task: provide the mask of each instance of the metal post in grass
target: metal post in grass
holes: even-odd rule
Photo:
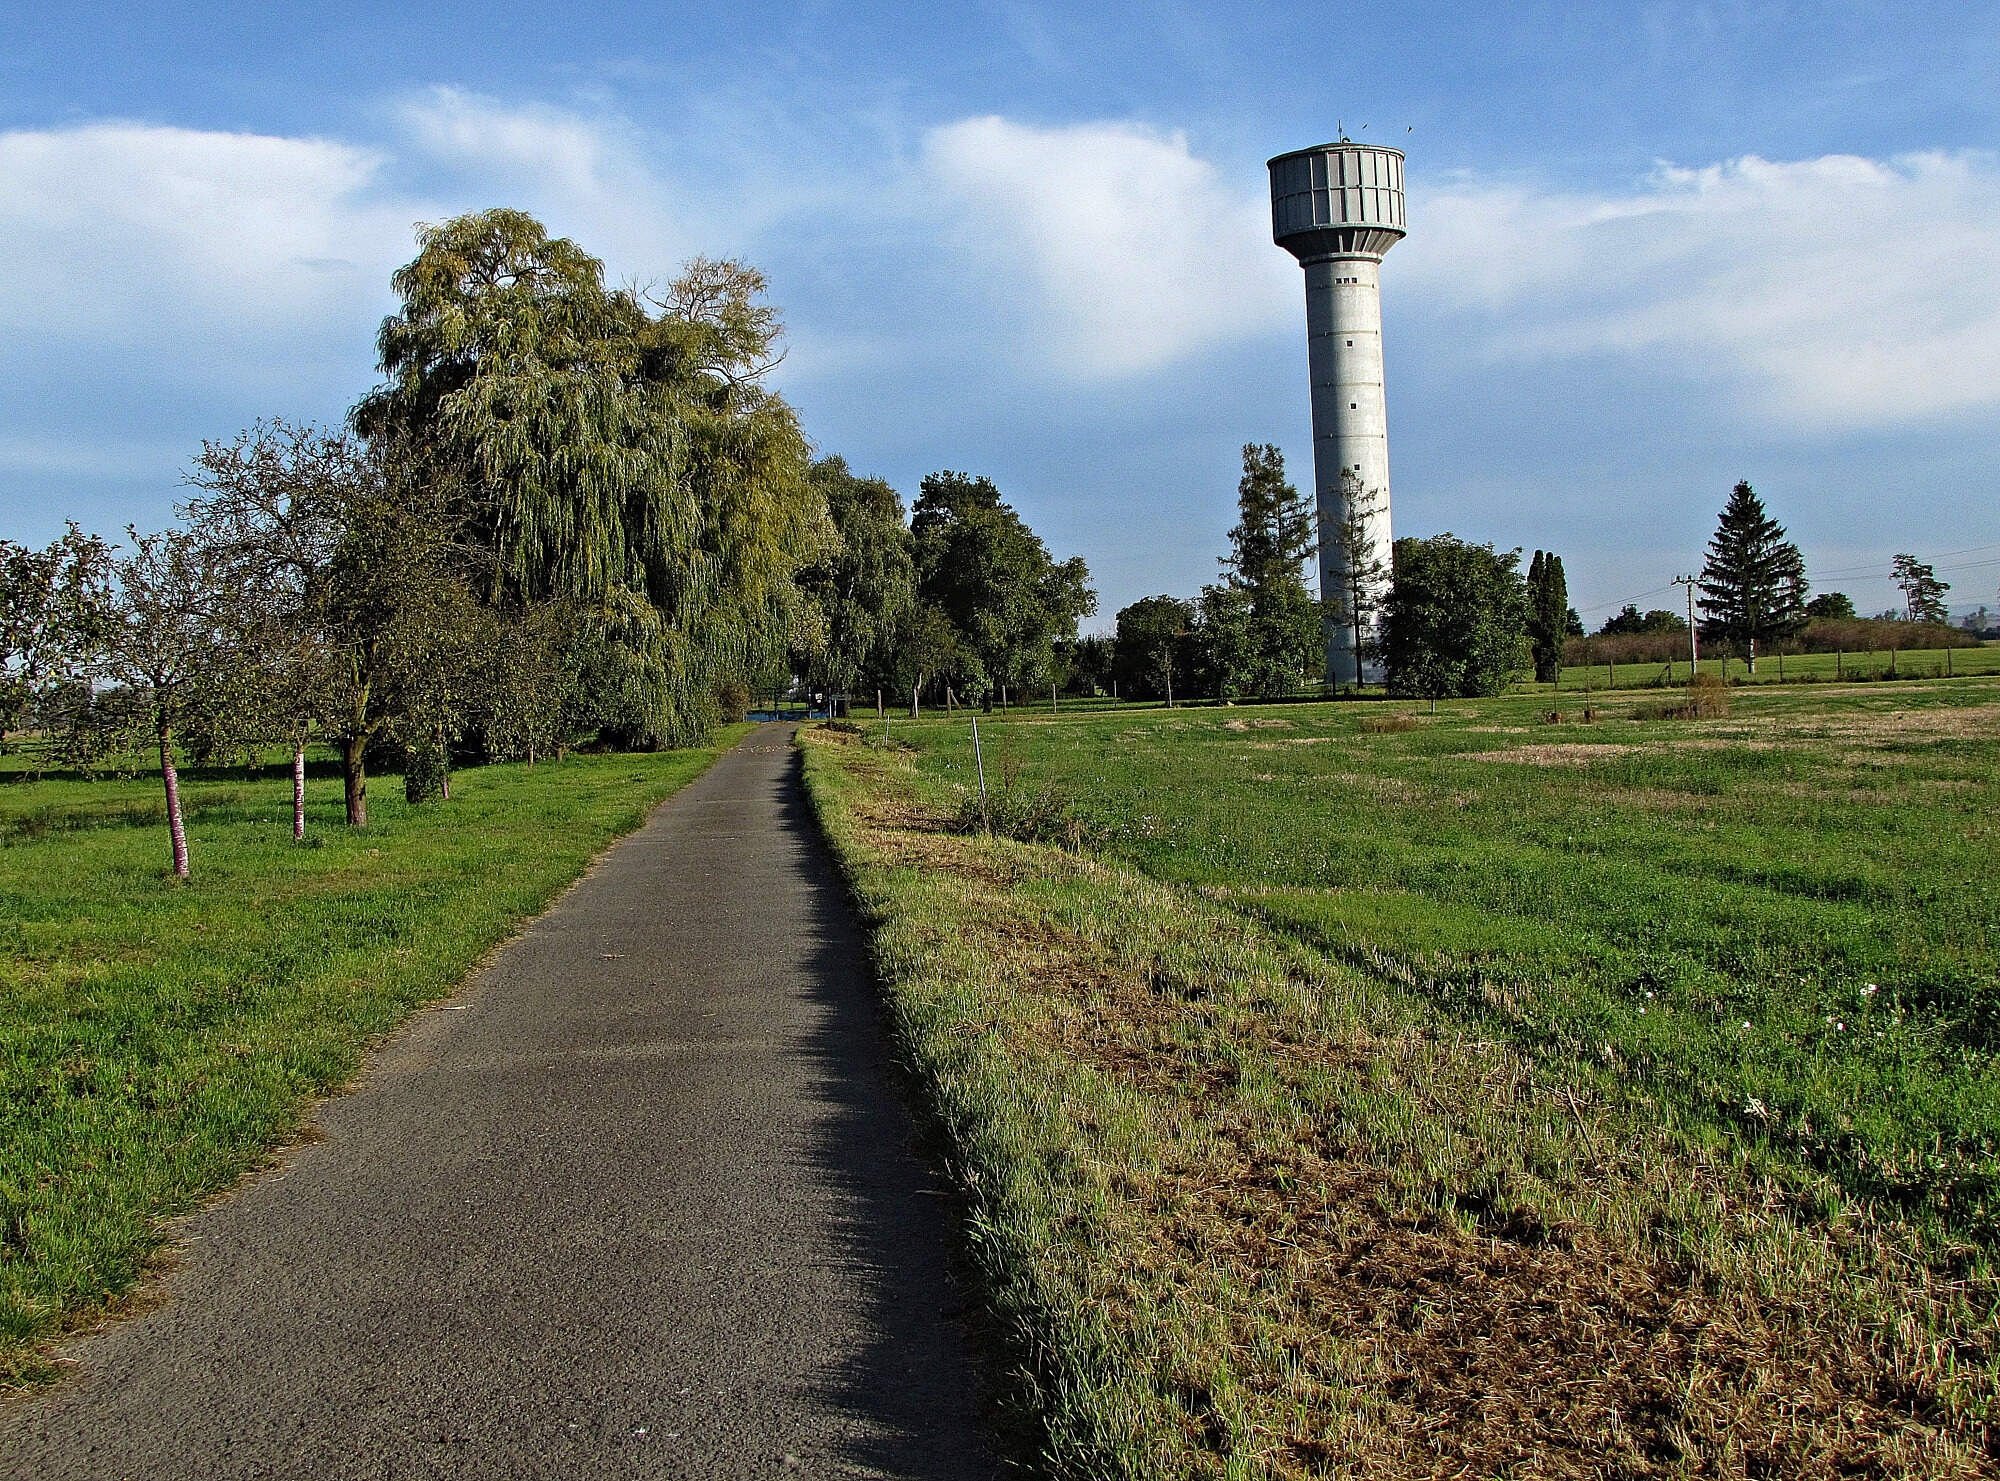
[[[878,687],[877,696],[877,701],[878,719],[882,720],[886,723],[886,713],[884,705],[884,697],[882,689]]]
[[[1052,713],[1056,712],[1058,707],[1057,702],[1057,683],[1051,682],[1051,707]]]
[[[991,829],[987,787],[983,764],[983,754],[980,741],[976,716],[970,721],[980,799],[982,830],[990,837]]]

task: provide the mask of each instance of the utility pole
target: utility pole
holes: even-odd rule
[[[1691,665],[1690,684],[1698,674],[1698,644],[1697,631],[1694,618],[1694,592],[1698,578],[1692,575],[1684,575],[1673,578],[1673,584],[1686,587],[1687,617],[1690,640]]]

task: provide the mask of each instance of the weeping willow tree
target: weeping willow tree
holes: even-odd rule
[[[604,646],[605,728],[632,744],[682,744],[699,737],[714,720],[716,691],[782,654],[808,620],[793,576],[834,538],[822,498],[808,478],[809,451],[793,411],[763,380],[778,361],[781,328],[760,273],[742,263],[696,259],[663,291],[606,288],[601,262],[524,213],[502,208],[421,228],[419,254],[392,279],[403,306],[383,324],[378,343],[386,382],[355,409],[356,426],[371,439],[390,439],[465,493],[458,516],[469,538],[491,554],[485,600],[516,612],[557,600],[579,613],[589,639]]]

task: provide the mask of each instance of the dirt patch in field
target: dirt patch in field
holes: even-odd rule
[[[1376,1085],[1423,1079],[1436,1062],[1432,1040],[1325,1037],[1264,1010],[1233,1017],[1205,983],[1133,972],[1098,943],[1041,921],[1032,930],[1033,983],[1055,1010],[1039,1041],[1063,1062],[1088,1064],[1140,1094],[1178,1134],[1162,1167],[1118,1179],[1150,1244],[1138,1264],[1147,1299],[1215,1309],[1233,1337],[1235,1376],[1273,1406],[1258,1415],[1276,1475],[1390,1478],[1528,1475],[1563,1477],[1981,1475],[1981,1462],[1910,1419],[1929,1406],[1924,1392],[1889,1372],[1869,1334],[1838,1311],[1838,1293],[1819,1284],[1764,1298],[1744,1286],[1720,1289],[1685,1261],[1658,1258],[1575,1221],[1549,1221],[1500,1177],[1455,1197],[1456,1218],[1385,1195],[1400,1171],[1363,1139],[1326,1120],[1308,1120],[1275,1137],[1256,1103],[1238,1094],[1248,1078],[1341,1075]],[[1445,1119],[1470,1099],[1527,1104],[1548,1092],[1513,1048],[1484,1040],[1463,1045],[1466,1077],[1428,1082],[1433,1114]],[[1186,1032],[1190,1008],[1221,1020],[1208,1051]],[[1364,1428],[1339,1417],[1357,1400],[1375,1412]],[[1912,1468],[1893,1459],[1899,1446],[1924,1454]],[[1571,1105],[1579,1119],[1597,1120],[1597,1107]]]
[[[1644,749],[1637,745],[1613,742],[1599,743],[1577,743],[1555,742],[1512,747],[1496,751],[1469,753],[1465,759],[1525,765],[1580,767],[1587,766],[1599,760]]]
[[[1253,719],[1248,720],[1239,718],[1225,721],[1222,728],[1235,732],[1254,730],[1283,729],[1293,728],[1293,721],[1275,718]]]
[[[1830,739],[1871,744],[1891,744],[1913,740],[2000,740],[2000,704],[1959,707],[1936,706],[1865,713],[1843,714],[1825,717],[1813,731]]]

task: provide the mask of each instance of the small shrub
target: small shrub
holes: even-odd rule
[[[413,806],[443,800],[448,794],[449,758],[446,748],[440,744],[427,744],[409,749],[404,762],[405,800]]]
[[[739,679],[732,678],[723,681],[716,686],[715,695],[716,705],[723,723],[741,723],[747,715],[751,697],[747,685]]]
[[[976,790],[964,798],[950,825],[953,832],[972,835],[990,830],[993,835],[1025,842],[1058,846],[1077,852],[1093,839],[1096,833],[1065,789],[1052,785],[1029,787],[1010,784],[992,791],[983,806]]]
[[[1363,734],[1391,734],[1408,732],[1418,728],[1420,722],[1410,714],[1398,712],[1393,714],[1363,717],[1359,724]]]
[[[1730,688],[1716,675],[1698,673],[1691,678],[1686,690],[1688,718],[1700,719],[1724,717],[1730,709]]]
[[[1728,715],[1730,708],[1730,684],[1714,674],[1697,674],[1688,685],[1683,702],[1671,704],[1648,704],[1635,707],[1630,713],[1633,720],[1687,720],[1720,718]]]

